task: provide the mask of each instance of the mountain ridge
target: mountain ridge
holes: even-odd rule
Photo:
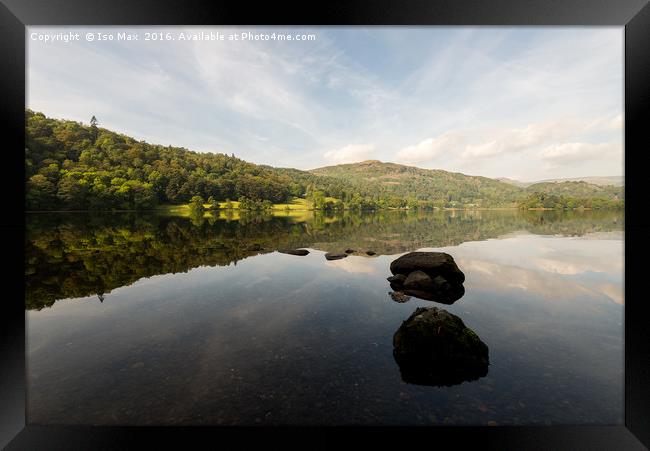
[[[222,153],[198,152],[179,147],[150,144],[113,131],[68,120],[47,118],[44,114],[26,110],[25,168],[27,181],[26,206],[28,210],[151,209],[160,204],[185,204],[195,197],[217,200],[242,200],[283,204],[297,197],[309,199],[314,208],[333,208],[337,204],[324,199],[332,198],[340,200],[338,208],[377,209],[385,208],[516,207],[531,194],[530,187],[524,189],[492,178],[373,160],[318,168],[307,171],[251,163]],[[592,196],[615,201],[623,198],[623,188],[597,186],[584,182],[565,182],[554,184],[538,184],[542,195],[588,198]]]

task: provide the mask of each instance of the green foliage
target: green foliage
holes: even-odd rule
[[[593,209],[598,210],[605,209],[624,210],[624,201],[616,198],[612,199],[608,199],[597,197],[576,198],[572,197],[566,197],[562,195],[550,194],[542,192],[534,192],[520,202],[519,207],[523,209],[554,209],[559,210],[566,209],[570,210],[575,209]]]
[[[469,202],[482,207],[505,206],[515,206],[517,201],[522,197],[522,189],[485,177],[476,177],[439,170],[430,170],[371,160],[363,162],[326,167],[313,170],[313,174],[345,180],[354,186],[354,193],[349,201],[354,208],[418,208],[426,206],[431,209],[436,205],[440,207],[457,207]],[[366,206],[361,206],[361,198]]]
[[[239,202],[239,209],[249,211],[269,211],[273,209],[273,205],[270,201],[266,200],[261,201],[254,199],[250,199],[246,197],[240,197]]]
[[[204,208],[204,201],[202,197],[200,196],[193,196],[190,201],[189,204],[190,210],[193,212],[203,212]]]
[[[27,309],[39,309],[52,304],[59,299],[103,295],[118,287],[130,284],[141,278],[160,274],[184,272],[198,266],[226,266],[259,252],[250,250],[253,244],[261,245],[265,252],[290,248],[313,248],[328,252],[352,247],[356,249],[372,249],[379,255],[395,255],[417,248],[454,246],[463,242],[494,238],[515,230],[526,230],[536,234],[582,235],[586,233],[625,229],[622,213],[610,211],[527,211],[510,210],[453,213],[441,212],[430,213],[398,211],[383,211],[372,213],[329,215],[318,211],[303,223],[248,211],[240,220],[223,219],[211,221],[200,212],[189,217],[170,217],[151,213],[27,215],[25,247],[25,301]]]
[[[77,122],[47,118],[41,113],[26,110],[26,134],[25,167],[27,181],[26,206],[28,210],[152,210],[160,204],[186,204],[195,196],[214,200],[210,204],[214,209],[216,199],[244,200],[242,210],[268,210],[270,204],[290,203],[295,197],[304,197],[314,210],[330,211],[348,209],[359,211],[386,209],[428,210],[453,207],[459,208],[512,207],[528,202],[527,196],[539,192],[565,198],[567,203],[553,202],[553,206],[575,204],[575,208],[619,208],[623,203],[623,187],[599,186],[583,182],[572,182],[537,184],[525,189],[492,179],[438,170],[431,170],[375,161],[326,167],[311,171],[256,165],[225,154],[199,153],[176,147],[149,144],[99,127],[94,115],[89,127]],[[227,202],[226,209],[233,207]]]
[[[219,210],[220,208],[220,204],[218,200],[213,197],[215,196],[210,196],[208,199],[209,209],[212,210]]]
[[[513,207],[525,203],[530,193],[538,192],[577,199],[601,198],[610,202],[598,203],[605,208],[618,208],[618,200],[622,205],[623,193],[623,186],[602,186],[581,182],[543,183],[532,185],[525,189],[497,180],[484,177],[471,176],[439,170],[432,170],[370,160],[359,163],[346,164],[315,169],[310,173],[346,181],[354,187],[354,193],[349,200],[352,209],[360,209],[363,199],[366,209],[374,203],[377,208],[407,208],[411,209],[464,208]]]
[[[189,202],[193,196],[236,199],[244,197],[258,201],[282,202],[297,193],[301,194],[304,187],[283,172],[252,164],[225,154],[198,153],[175,147],[149,144],[97,127],[96,121],[89,127],[76,122],[46,118],[43,114],[26,110],[26,137],[25,164],[27,179],[26,209],[30,210],[123,209],[150,209],[161,203],[181,204]]]

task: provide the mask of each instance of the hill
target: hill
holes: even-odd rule
[[[495,179],[500,181],[524,188],[532,185],[544,183],[554,183],[577,182],[585,182],[593,185],[604,186],[624,186],[624,176],[584,176],[586,177],[566,178],[548,179],[530,182],[525,182],[503,177]]]
[[[324,167],[311,170],[313,174],[346,180],[356,185],[366,192],[375,193],[382,197],[420,201],[429,201],[438,206],[458,206],[470,204],[482,206],[511,206],[522,197],[521,189],[503,182],[485,177],[464,175],[464,174],[432,169],[425,169],[393,163],[387,163],[374,160],[368,160],[363,162]]]
[[[605,186],[579,181],[566,181],[564,182],[542,182],[533,184],[526,187],[526,191],[530,193],[538,192],[542,193],[582,198],[586,197],[608,199],[622,199],[624,190],[622,186],[604,185]]]
[[[201,205],[210,198],[209,205],[228,200],[240,201],[240,208],[255,209],[263,204],[291,204],[296,197],[306,199],[310,208],[339,210],[348,209],[475,207],[515,207],[534,193],[586,199],[591,197],[616,202],[623,198],[623,187],[605,187],[584,182],[539,183],[523,188],[491,178],[370,160],[358,163],[324,167],[308,171],[259,165],[220,153],[201,153],[178,147],[150,144],[94,125],[88,126],[77,122],[48,118],[41,113],[26,110],[25,170],[27,181],[26,210],[136,210],[153,209],[162,204],[167,205],[187,204],[194,197],[201,197],[193,204]],[[538,196],[530,200],[530,205],[551,203],[548,199],[542,202]],[[554,204],[565,204],[565,198]],[[588,204],[573,202],[576,206]]]
[[[243,198],[281,203],[306,195],[308,190],[320,190],[327,196],[339,197],[353,189],[345,181],[315,176],[307,172],[290,169],[278,169],[250,163],[235,157],[217,153],[198,153],[183,148],[151,144],[96,126],[87,126],[77,122],[48,118],[41,113],[26,110],[26,130],[25,171],[27,180],[26,205],[27,210],[150,209],[160,204],[185,204],[193,197],[239,200]]]
[[[521,188],[526,187],[529,183],[524,182],[520,182],[520,181],[504,177],[497,177],[496,180],[516,186]]]
[[[609,185],[614,186],[619,186],[619,187],[624,185],[624,176],[585,176],[587,177],[567,178],[553,179],[543,180],[535,182],[524,184],[527,186],[538,183],[551,183],[574,182],[578,182],[582,181],[594,185],[605,186]]]

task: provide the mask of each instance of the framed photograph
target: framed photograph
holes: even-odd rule
[[[4,272],[7,295],[3,327],[0,443],[8,449],[117,449],[202,440],[212,441],[298,438],[325,445],[343,433],[365,433],[378,441],[405,437],[493,449],[646,449],[650,444],[649,348],[642,285],[648,226],[643,216],[645,153],[650,71],[650,8],[646,0],[543,2],[342,2],[297,7],[206,2],[4,1],[0,8],[0,43],[6,151],[4,234],[12,262]]]

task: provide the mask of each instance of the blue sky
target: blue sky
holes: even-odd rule
[[[191,150],[228,153],[255,163],[306,169],[327,165],[372,159],[493,177],[509,177],[525,181],[552,178],[623,174],[623,27],[326,27],[304,28],[252,27],[28,27],[27,107],[53,117],[86,122],[95,114],[101,126],[153,143],[185,147]],[[204,31],[228,35],[242,32],[315,34],[313,41],[178,41],[179,33]],[[70,42],[31,40],[32,32],[42,36],[78,31],[82,40]],[[175,41],[144,41],[145,32],[171,33]],[[85,41],[86,32],[113,33],[114,41]],[[137,33],[139,41],[118,41],[117,32]]]

